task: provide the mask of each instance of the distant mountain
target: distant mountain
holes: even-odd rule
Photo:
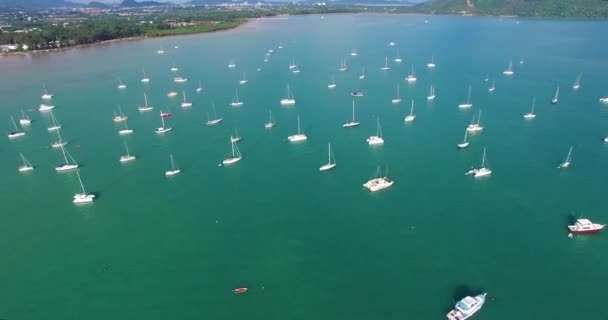
[[[110,8],[111,6],[107,4],[101,2],[95,1],[93,1],[85,5],[88,8],[99,8],[101,9]]]
[[[415,6],[420,11],[435,13],[457,13],[463,11],[474,14],[505,15],[513,15],[531,17],[575,17],[598,18],[604,18],[608,17],[608,1],[604,0],[432,0]]]
[[[62,0],[0,0],[0,8],[12,8],[35,9],[44,9],[56,7],[77,7],[82,5],[71,2]]]
[[[133,8],[138,7],[162,6],[170,6],[174,4],[165,2],[149,1],[143,1],[139,2],[134,0],[125,0],[119,5],[122,7],[129,7]]]

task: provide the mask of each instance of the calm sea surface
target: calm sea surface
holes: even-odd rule
[[[566,224],[573,215],[608,224],[608,146],[601,140],[608,135],[608,106],[597,101],[608,94],[608,23],[595,21],[562,21],[424,16],[336,15],[253,21],[237,31],[120,43],[47,54],[0,57],[0,119],[6,132],[12,131],[11,115],[18,119],[22,108],[34,121],[23,138],[0,138],[0,318],[5,319],[358,319],[443,319],[456,298],[487,291],[489,300],[475,319],[608,319],[605,296],[608,283],[608,234],[567,238]],[[48,146],[58,137],[47,130],[52,118],[37,111],[43,82],[54,95],[55,114],[70,152],[81,165],[80,173],[87,191],[99,195],[93,205],[74,206],[71,196],[80,189],[75,172],[57,173],[53,167],[62,160],[61,152]],[[391,188],[371,195],[360,185],[373,177],[380,164],[396,182]],[[244,159],[232,167],[217,167],[230,152],[229,136],[237,131],[244,139],[238,144]],[[470,137],[471,147],[457,151],[466,126],[481,109],[484,132]],[[120,104],[135,134],[120,138],[111,117]],[[492,176],[475,180],[463,172],[480,163],[484,146]],[[340,125],[351,117],[352,90],[364,91],[365,97],[356,98],[356,116],[362,126],[346,130]],[[155,134],[161,108],[174,114],[166,122],[174,130],[163,136]],[[386,145],[369,148],[364,139],[376,133],[376,118],[380,119]],[[296,131],[298,114],[309,141],[294,146],[285,140]],[[330,172],[317,171],[327,161],[327,143],[331,140],[338,166]],[[21,152],[37,167],[32,173],[17,173]],[[213,102],[224,121],[216,126],[205,126]],[[289,84],[298,103],[293,107],[279,106]],[[125,165],[118,162],[126,142],[137,161]],[[556,168],[573,144],[573,165],[565,171]],[[172,153],[183,174],[165,178]],[[413,98],[417,117],[412,124],[403,123]],[[459,111],[471,84],[473,108]],[[138,112],[145,91],[154,111]],[[187,110],[180,107],[182,89],[195,106]],[[245,106],[229,108],[236,89]],[[536,97],[535,121],[523,120]],[[560,104],[549,105],[557,85],[561,85]],[[414,85],[403,81],[413,66],[418,80]],[[294,58],[302,73],[293,75],[287,67]],[[270,109],[278,125],[264,129]],[[400,83],[402,104],[390,104]],[[515,73],[511,78],[502,74],[512,59]],[[140,83],[142,68],[152,79],[148,86]],[[575,91],[570,87],[582,71],[582,87]],[[438,96],[431,104],[426,100],[431,84]],[[176,74],[190,79],[185,85],[172,83]],[[247,286],[250,292],[236,296],[230,290]],[[349,71],[338,72],[341,59],[346,59]],[[426,66],[432,55],[437,66],[433,71]],[[326,87],[335,72],[336,89]],[[380,71],[387,56],[391,70]],[[177,98],[167,98],[168,90],[181,93]],[[274,49],[267,62],[262,62],[268,49]],[[493,78],[497,91],[487,92]],[[119,79],[129,88],[117,90]],[[393,61],[398,54],[404,59],[399,65]],[[200,80],[205,91],[195,92]],[[249,83],[240,86],[244,73]],[[363,67],[367,78],[358,79]],[[155,53],[162,45],[165,55]],[[175,64],[180,72],[168,71]]]

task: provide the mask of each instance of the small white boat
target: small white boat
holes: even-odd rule
[[[178,174],[181,173],[181,170],[175,166],[174,159],[171,153],[170,155],[171,165],[171,169],[166,171],[165,170],[165,175],[168,176],[173,176]]]
[[[490,88],[488,88],[488,92],[494,92],[495,90],[495,79],[494,79]]]
[[[484,82],[488,82],[489,80],[489,75],[488,73],[484,79]]]
[[[482,160],[481,167],[476,169],[474,176],[475,178],[487,176],[491,174],[493,172],[488,168],[486,168],[486,148],[484,147],[483,155]]]
[[[536,116],[534,112],[535,106],[535,98],[533,98],[532,108],[530,112],[523,115],[524,119],[528,120],[532,120],[536,118]]]
[[[415,75],[414,69],[414,65],[412,63],[412,69],[411,74],[408,75],[405,79],[408,83],[412,83],[417,81],[417,79]]]
[[[468,130],[465,130],[465,133],[463,142],[459,144],[457,144],[457,146],[459,149],[463,149],[468,147],[469,146],[469,142],[467,141],[468,135]]]
[[[375,136],[371,136],[366,139],[369,145],[380,145],[384,144],[384,140],[382,136],[382,133],[380,123],[378,118],[377,121],[377,133]]]
[[[333,74],[332,74],[332,78],[330,82],[327,87],[330,89],[332,89],[336,87],[335,79],[335,75]]]
[[[394,98],[390,101],[394,104],[397,104],[401,102],[403,100],[400,97],[400,91],[399,84],[397,84],[397,94],[396,98]]]
[[[339,69],[340,72],[344,72],[348,70],[348,67],[346,63],[346,62],[345,58],[341,63]]]
[[[210,117],[208,112],[208,121],[205,123],[208,125],[214,125],[220,123],[224,119],[220,117],[217,117],[216,113],[215,104],[212,104],[212,108],[213,118]]]
[[[430,87],[430,91],[428,97],[427,95],[427,100],[430,101],[434,100],[436,98],[435,89],[432,85]]]
[[[291,70],[296,68],[297,67],[295,63],[295,58],[293,58],[290,60],[289,69]]]
[[[269,121],[266,123],[264,125],[265,128],[273,128],[271,127],[275,126],[276,122],[273,122],[272,117],[272,113],[269,109]]]
[[[161,122],[162,126],[156,129],[155,132],[158,134],[163,134],[168,132],[172,130],[172,128],[170,127],[166,127],[165,124],[165,120],[164,122],[165,117],[161,116]]]
[[[50,131],[56,131],[62,128],[62,126],[57,122],[53,112],[51,112],[51,119],[52,123],[51,127],[48,127],[47,130]]]
[[[76,193],[73,197],[73,203],[78,204],[84,204],[93,202],[95,197],[97,197],[93,194],[87,194],[78,171],[77,172],[77,176],[81,187],[82,193]]]
[[[39,111],[43,112],[48,111],[49,111],[55,108],[55,106],[53,105],[49,105],[42,103],[44,104],[40,104],[39,109]]]
[[[524,64],[524,57],[521,57],[520,62],[519,60],[519,64]]]
[[[235,129],[235,134],[233,137],[231,134],[230,139],[230,141],[236,143],[241,141],[242,139],[242,137],[238,135],[238,129]]]
[[[60,135],[60,130],[57,130],[58,141],[53,142],[51,145],[52,148],[60,148],[66,146],[68,143],[68,141],[66,141],[62,140],[61,133]]]
[[[283,49],[283,47],[282,43],[280,43],[277,48],[279,49]]]
[[[571,146],[568,153],[566,158],[563,162],[558,165],[558,168],[568,168],[570,165],[572,160],[572,156],[573,146]]]
[[[362,97],[364,96],[363,92],[359,91],[354,91],[350,93],[352,95],[350,96],[357,97]]]
[[[300,123],[300,117],[298,114],[297,121],[297,134],[288,136],[288,141],[291,142],[299,142],[307,140],[307,136],[301,132]]]
[[[138,107],[138,110],[144,112],[144,111],[148,111],[153,109],[153,107],[149,106],[147,99],[147,96],[145,92],[144,95],[144,105]]]
[[[20,153],[20,156],[24,164],[18,167],[18,172],[25,172],[34,170],[34,168],[32,164],[26,159],[22,153]]]
[[[331,143],[328,143],[328,163],[323,165],[318,169],[321,171],[326,171],[331,169],[335,167],[336,165],[335,158],[334,160],[333,154],[331,150]]]
[[[142,74],[143,74],[141,79],[140,82],[143,83],[149,83],[150,81],[150,79],[146,74],[144,69],[142,69]]]
[[[398,51],[396,58],[395,57],[394,62],[399,63],[403,62],[402,61],[402,57],[401,59],[400,55]]]
[[[365,80],[365,70],[363,67],[362,72],[359,77],[359,79],[363,80],[364,78]]]
[[[484,127],[480,125],[481,114],[481,110],[479,110],[478,120],[477,123],[472,122],[467,128],[467,132],[468,131],[473,133],[482,131],[484,128]],[[474,117],[473,118],[474,120]]]
[[[128,128],[127,123],[128,122],[124,121],[124,128],[118,131],[119,135],[129,135],[133,133],[135,131],[132,129]]]
[[[23,131],[19,131],[17,127],[13,117],[11,115],[11,120],[13,124],[15,130],[8,133],[8,138],[12,138],[11,139],[24,136],[27,134]]]
[[[290,106],[295,105],[296,101],[290,89],[289,85],[287,85],[287,97],[279,101],[282,106]]]
[[[457,302],[454,309],[450,311],[447,315],[448,320],[465,320],[471,317],[480,310],[485,302],[486,293],[484,293],[477,296],[473,297],[468,296]]]
[[[434,55],[433,57],[432,55],[431,60],[428,64],[427,62],[427,67],[430,68],[431,68],[431,69],[436,67],[436,64],[434,62]]]
[[[130,155],[128,147],[125,141],[124,144],[126,152],[126,155],[121,156],[119,161],[122,163],[130,162],[136,160],[136,157],[132,155]]]
[[[239,100],[238,92],[238,88],[236,88],[236,94],[235,98],[230,104],[230,106],[234,107],[238,107],[243,106],[244,102]]]
[[[382,67],[381,68],[382,71],[386,71],[391,69],[390,68],[388,65],[388,59],[386,55],[385,58],[385,65]]]
[[[114,112],[113,122],[122,122],[127,120],[129,118],[122,112],[120,104],[118,107],[119,113]]]
[[[354,100],[353,98],[352,105],[352,120],[343,124],[343,127],[347,128],[359,126],[360,123],[355,120],[355,105]]]
[[[387,177],[388,173],[388,167],[384,177],[380,177],[381,173],[380,172],[380,167],[378,167],[376,175],[376,178],[374,178],[370,180],[363,184],[363,186],[367,189],[372,192],[375,192],[388,188],[394,184],[394,183],[395,182]]]
[[[48,100],[53,99],[54,95],[49,93],[47,89],[45,84],[43,84],[43,91],[44,91],[41,97],[44,100]]]
[[[248,83],[248,80],[246,78],[246,74],[244,71],[243,76],[243,77],[239,82],[239,84],[243,84],[241,85]]]
[[[228,165],[233,164],[241,160],[242,156],[240,152],[236,143],[231,141],[232,152],[230,156],[226,158],[222,161],[221,165]]]
[[[182,93],[183,93],[183,100],[181,104],[181,107],[184,108],[188,107],[192,107],[192,102],[187,101],[186,95],[184,90]]]
[[[236,65],[234,61],[232,60],[231,60],[228,65],[228,68],[232,68],[230,69],[236,68]]]
[[[469,85],[467,99],[465,103],[462,103],[457,106],[460,108],[469,108],[473,106],[473,105],[470,100],[471,96],[471,85]]]
[[[199,84],[196,90],[196,92],[201,92],[203,91],[203,87],[201,81],[199,81]]]
[[[513,75],[514,73],[512,66],[512,61],[510,61],[507,70],[503,71],[503,74],[509,76]]]
[[[176,83],[184,83],[188,81],[188,79],[183,77],[176,77],[172,80]]]
[[[175,62],[172,67],[170,69],[171,72],[177,72],[179,69],[176,67]]]
[[[157,54],[161,55],[165,53],[164,48],[163,50],[162,45],[159,50],[158,49]]]
[[[559,100],[558,98],[559,96],[559,86],[558,84],[555,95],[551,101],[551,104],[556,105],[554,104],[558,104]]]
[[[65,146],[60,146],[64,160],[65,161],[61,164],[57,165],[55,169],[58,172],[62,172],[77,169],[79,166],[75,160],[64,147]],[[68,161],[68,155],[72,162]]]
[[[575,82],[572,88],[575,90],[579,89],[581,86],[582,71],[577,77]]]
[[[351,52],[351,56],[357,56],[358,55],[356,50],[354,48]]]
[[[411,122],[413,122],[415,120],[416,116],[414,113],[414,100],[412,100],[410,114],[406,116],[404,120],[406,123]]]
[[[27,125],[31,124],[32,120],[31,119],[24,111],[25,110],[21,110],[22,117],[21,118],[19,121],[20,125]]]
[[[170,91],[167,93],[167,97],[172,98],[177,96],[178,94],[178,92],[176,91]]]
[[[390,42],[389,44],[390,46],[394,46],[397,44],[394,42]]]
[[[125,85],[119,78],[119,83],[117,87],[117,88],[123,90],[121,89],[126,89],[127,87],[126,83]]]

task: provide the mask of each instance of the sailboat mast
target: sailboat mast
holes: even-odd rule
[[[82,190],[82,194],[85,195],[86,195],[86,192],[80,176],[79,173],[79,169],[77,172],[78,179]]]
[[[145,105],[143,106],[147,107],[148,105],[147,97],[146,93],[144,93],[144,97]]]
[[[298,114],[298,134],[301,134],[300,129],[300,117]]]
[[[355,107],[354,100],[353,98],[352,105],[352,122],[355,122]]]
[[[18,129],[16,125],[16,123],[13,116],[11,116],[11,119],[15,129],[15,131],[18,131]]]
[[[331,145],[332,144],[328,143],[328,163],[331,164]]]
[[[172,170],[175,170],[174,160],[172,154],[170,154],[171,166],[172,164]]]
[[[125,141],[124,143],[127,155],[127,156],[131,155],[129,153],[129,151],[128,147]]]
[[[484,146],[484,150],[483,154],[481,167],[484,168],[485,164],[486,156],[486,149]]]
[[[64,145],[60,143],[61,148],[64,159],[64,163],[67,164],[68,164],[68,161],[65,150],[63,146]]]

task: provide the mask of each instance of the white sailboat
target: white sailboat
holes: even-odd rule
[[[148,111],[153,109],[153,107],[149,106],[148,103],[147,96],[145,92],[144,95],[144,105],[138,107],[138,110],[143,112],[144,111]]]
[[[16,124],[13,116],[11,116],[11,120],[15,130],[8,133],[8,138],[15,138],[19,137],[27,135],[25,134],[27,133],[23,131],[19,131]]]
[[[290,61],[289,66],[289,70],[292,70],[296,68],[295,59],[296,58],[292,58]]]
[[[172,98],[177,96],[178,94],[178,92],[176,91],[170,91],[167,93],[167,97]]]
[[[374,178],[366,182],[363,186],[370,191],[373,192],[379,191],[387,188],[393,185],[395,182],[387,177],[388,173],[388,167],[384,176],[385,177],[380,177],[381,173],[380,172],[380,167],[378,167],[376,175],[376,178]]]
[[[201,92],[203,91],[203,87],[201,81],[199,81],[198,88],[197,86],[196,92]]]
[[[146,73],[144,69],[142,69],[142,74],[143,74],[141,79],[140,82],[143,83],[148,83],[150,82],[150,78],[146,75]]]
[[[177,68],[175,63],[173,63],[172,67],[170,69],[171,72],[176,72],[180,69]]]
[[[246,77],[246,73],[244,71],[243,76],[243,77],[239,82],[239,84],[244,84],[248,83],[248,81]]]
[[[473,106],[473,105],[470,100],[471,96],[471,85],[469,85],[467,99],[465,103],[462,103],[457,106],[460,108],[469,108]]]
[[[432,54],[431,60],[428,64],[427,62],[427,67],[432,69],[433,68],[437,67],[436,66],[436,64],[434,62],[434,57]]]
[[[488,89],[489,92],[494,92],[495,90],[495,79],[493,79],[491,87],[489,88]]]
[[[582,71],[577,77],[575,82],[572,88],[575,90],[579,89],[581,85]]]
[[[170,127],[166,127],[165,124],[165,120],[164,122],[165,117],[161,116],[160,117],[162,126],[156,129],[155,132],[158,134],[163,134],[172,130],[172,128]]]
[[[356,50],[357,49],[353,49],[351,52],[351,56],[357,56],[358,54]]]
[[[465,133],[463,142],[457,145],[458,148],[461,149],[467,148],[469,146],[469,142],[467,141],[468,135],[468,130],[465,130]]]
[[[348,65],[347,67],[346,61],[347,60],[343,59],[340,65],[339,70],[341,72],[347,71],[348,69]]]
[[[20,118],[19,123],[22,125],[27,125],[31,124],[32,120],[31,119],[24,111],[25,110],[21,110],[22,117]]]
[[[473,133],[482,131],[484,128],[484,127],[480,125],[481,113],[482,113],[481,110],[479,110],[478,119],[477,123],[472,122],[467,128],[467,132],[468,131]]]
[[[183,100],[181,104],[182,109],[183,108],[190,107],[192,106],[192,102],[187,101],[186,94],[185,95],[185,90],[181,93],[183,93]]]
[[[39,105],[39,111],[44,112],[49,111],[55,108],[55,106],[54,105],[50,105],[43,103]]]
[[[536,117],[535,112],[534,114],[535,104],[535,98],[533,98],[532,108],[530,112],[523,115],[524,119],[529,120],[535,119]]]
[[[157,52],[157,54],[162,55],[165,53],[165,52],[162,46],[161,46]]]
[[[379,145],[384,144],[384,140],[382,136],[381,125],[380,127],[379,117],[377,120],[377,133],[375,136],[371,136],[366,139],[369,145]]]
[[[283,49],[283,46],[281,42],[280,42],[277,48],[279,49]]]
[[[408,83],[412,83],[417,81],[417,79],[415,75],[414,69],[414,65],[412,64],[411,74],[408,75],[405,79]]]
[[[524,57],[522,56],[519,62],[520,64],[524,64]]]
[[[509,61],[509,65],[507,69],[508,70],[503,71],[503,74],[506,75],[510,76],[514,74],[514,72],[512,66],[512,61]]]
[[[59,172],[67,171],[75,169],[79,167],[75,160],[63,146],[60,146],[64,160],[64,162],[56,166],[56,171]],[[70,159],[71,159],[73,163],[70,163],[70,161],[68,161],[68,155]]]
[[[132,155],[131,156],[127,145],[125,141],[124,143],[125,149],[126,151],[126,155],[121,156],[119,161],[122,163],[124,163],[136,160],[136,157]]]
[[[554,98],[551,101],[551,103],[555,105],[556,104],[559,102],[559,98],[558,100],[559,94],[559,86],[558,84]]]
[[[428,97],[427,95],[427,100],[430,101],[434,100],[436,96],[435,93],[435,89],[431,84],[430,89],[430,91]]]
[[[346,128],[359,126],[360,123],[355,120],[355,105],[354,100],[353,98],[352,105],[352,120],[343,124],[343,128],[344,126]]]
[[[51,112],[51,117],[52,123],[51,127],[48,127],[47,130],[50,131],[55,131],[61,129],[62,127],[57,121],[55,117],[53,112]]]
[[[266,123],[264,125],[265,128],[273,128],[271,127],[275,126],[276,122],[273,122],[272,117],[272,113],[269,109],[269,121]]]
[[[231,141],[232,152],[230,156],[224,159],[220,165],[228,165],[233,164],[241,160],[242,156],[240,152],[236,143]]]
[[[295,105],[296,101],[290,89],[289,85],[287,85],[287,97],[279,101],[282,106],[290,106]]]
[[[219,117],[217,117],[215,106],[214,102],[212,105],[212,110],[213,118],[210,117],[208,112],[208,121],[205,123],[208,125],[214,125],[223,121],[223,118]]]
[[[173,81],[176,83],[184,83],[188,81],[188,79],[184,77],[178,76],[179,77],[174,77]]]
[[[243,105],[244,104],[242,100],[241,102],[239,99],[238,92],[238,88],[236,88],[236,92],[235,99],[229,104],[233,107],[239,107]]]
[[[390,101],[394,104],[397,104],[401,102],[403,100],[400,97],[400,93],[399,82],[397,85],[397,94],[396,98],[394,98]]]
[[[127,85],[123,83],[120,79],[118,79],[119,83],[117,87],[117,88],[123,90],[121,89],[126,89],[127,87]]]
[[[365,70],[363,66],[362,71],[361,75],[360,73],[359,79],[363,80],[364,78],[365,80]]]
[[[242,139],[242,138],[238,133],[238,129],[235,129],[235,134],[233,137],[231,134],[230,139],[230,141],[235,143],[241,141]]]
[[[298,114],[297,121],[297,134],[288,136],[288,141],[291,142],[298,142],[307,140],[307,136],[306,135],[302,133],[300,126],[300,117]]]
[[[475,170],[474,174],[473,174],[475,178],[487,176],[491,174],[493,172],[488,168],[486,168],[486,148],[484,147],[481,166]]]
[[[335,167],[336,165],[335,158],[334,160],[333,154],[331,150],[331,143],[328,143],[328,163],[323,165],[318,169],[321,171],[326,171],[331,169]]]
[[[401,59],[400,55],[398,51],[396,57],[394,60],[396,63],[401,63],[402,61],[402,57]]]
[[[568,153],[566,158],[563,162],[559,164],[558,168],[568,168],[570,165],[572,160],[572,156],[573,146],[571,146]]]
[[[128,135],[133,133],[135,131],[132,129],[128,128],[127,123],[126,121],[123,121],[124,125],[123,129],[119,129],[118,133],[120,134],[118,135]]]
[[[414,113],[414,100],[412,100],[410,114],[406,116],[404,120],[406,123],[411,122],[413,122],[415,120],[416,116]]]
[[[333,74],[332,73],[332,77],[330,82],[327,87],[330,89],[332,89],[336,87],[335,79],[335,75]]]
[[[20,156],[24,164],[18,167],[18,172],[25,172],[34,170],[34,168],[30,162],[26,159],[22,153],[20,153]]]
[[[78,204],[82,204],[89,203],[93,202],[95,197],[97,197],[93,194],[87,194],[84,187],[83,183],[79,174],[79,169],[76,173],[81,187],[82,193],[76,193],[73,197],[73,203]]]
[[[232,68],[230,69],[236,68],[236,64],[235,64],[234,60],[230,60],[229,65],[228,63],[228,68]]]
[[[52,143],[51,146],[53,148],[59,148],[63,147],[68,144],[68,141],[64,141],[61,136],[60,131],[60,130],[55,131],[57,132],[58,140]]]
[[[382,71],[390,70],[390,67],[388,65],[388,59],[386,55],[385,57],[385,65],[382,67],[381,68]]]
[[[389,42],[390,47],[391,46],[395,46],[397,44],[394,42]]]
[[[117,115],[115,111],[114,114],[113,121],[116,122],[122,122],[127,120],[128,118],[129,117],[125,116],[121,109],[121,107],[119,104],[118,107],[119,112]]]
[[[171,165],[171,169],[166,171],[165,170],[165,175],[168,176],[173,176],[178,174],[181,173],[181,170],[175,166],[174,159],[171,153],[170,155]]]
[[[54,96],[53,94],[49,93],[47,89],[45,84],[43,84],[43,93],[41,97],[44,100],[49,100],[53,98]]]

